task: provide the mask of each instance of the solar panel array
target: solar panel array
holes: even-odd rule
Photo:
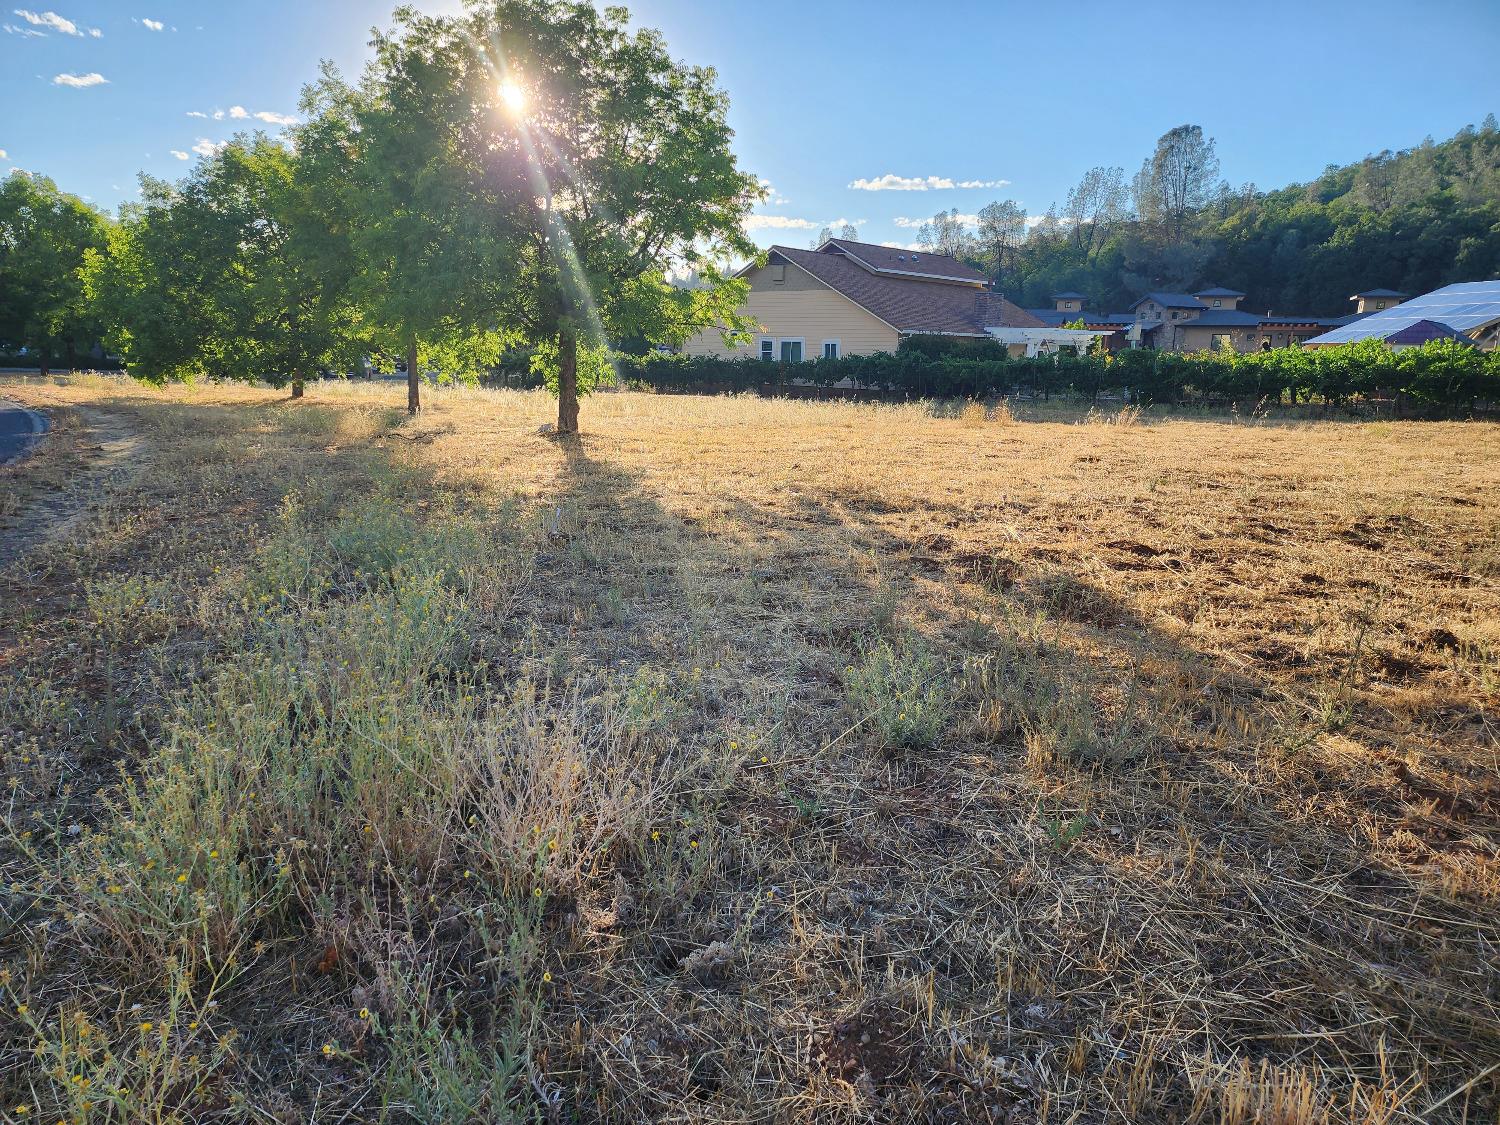
[[[1324,344],[1345,343],[1374,337],[1384,338],[1421,320],[1437,321],[1464,333],[1500,320],[1500,280],[1453,284],[1412,299],[1395,307],[1377,312],[1312,339],[1308,343]]]

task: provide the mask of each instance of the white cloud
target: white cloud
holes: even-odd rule
[[[819,230],[820,224],[807,219],[767,215],[750,215],[745,219],[744,226],[747,231],[768,229],[775,230]]]
[[[902,216],[894,218],[893,223],[898,227],[909,229],[916,229],[931,221],[931,218],[915,218]],[[977,225],[980,217],[976,214],[958,214],[951,217],[964,225]]]
[[[84,28],[53,11],[37,12],[25,9],[16,9],[13,13],[34,27],[49,29],[68,36],[101,38],[103,33],[97,28]],[[27,32],[23,29],[15,28],[16,33],[38,35],[45,32]],[[11,26],[7,24],[7,30],[12,30]]]
[[[147,18],[142,18],[141,22],[144,27],[155,32],[160,32],[165,29],[165,25],[163,21],[155,20]]]
[[[191,118],[221,121],[226,119],[239,120],[255,119],[269,124],[281,126],[294,125],[299,121],[295,116],[268,111],[252,112],[242,105],[236,105],[227,110],[216,110],[211,114],[199,111],[187,111],[186,115]]]
[[[761,189],[767,193],[766,202],[772,205],[786,205],[790,203],[789,199],[776,190],[769,179],[761,178],[759,182]]]
[[[189,153],[179,150],[174,149],[170,151],[170,155],[179,160],[185,161],[189,159]]]
[[[10,23],[6,23],[3,28],[7,33],[28,38],[38,38],[45,37],[45,33],[29,28],[21,27]]]
[[[75,88],[86,88],[105,84],[109,81],[96,71],[85,75],[59,74],[54,77],[53,84]]]
[[[879,244],[885,247],[906,250],[919,250],[923,248],[921,243],[903,243],[891,241],[885,241]]]
[[[820,230],[826,226],[836,230],[846,225],[858,227],[869,221],[864,219],[853,220],[840,217],[824,222],[816,222],[808,219],[768,215],[752,215],[747,217],[744,224],[747,231],[762,230]]]
[[[36,27],[45,27],[63,34],[81,37],[83,33],[75,23],[51,11],[39,13],[23,9],[15,9],[14,14]]]
[[[975,180],[955,181],[951,178],[935,176],[917,177],[904,177],[891,173],[871,179],[857,179],[848,185],[850,189],[869,191],[916,191],[987,188],[1000,187],[1009,184],[1008,180]]]
[[[226,147],[229,142],[214,142],[206,138],[201,138],[193,145],[191,151],[205,157],[212,157]]]

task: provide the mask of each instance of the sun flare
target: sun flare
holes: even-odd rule
[[[527,99],[525,92],[520,85],[510,79],[506,79],[499,84],[498,93],[502,103],[508,112],[515,114],[521,113],[525,108]]]

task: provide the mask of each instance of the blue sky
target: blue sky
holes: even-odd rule
[[[1447,136],[1500,107],[1500,0],[1323,0],[1183,3],[1079,0],[1066,4],[959,1],[920,5],[869,0],[642,0],[629,6],[639,24],[661,28],[676,56],[716,67],[730,97],[740,159],[775,188],[753,230],[757,241],[805,245],[825,223],[852,220],[869,241],[913,241],[916,221],[949,207],[970,215],[993,199],[1013,198],[1040,215],[1092,164],[1120,165],[1132,174],[1160,134],[1179,123],[1198,123],[1216,140],[1226,179],[1268,188],[1315,177],[1325,165]],[[201,151],[248,127],[276,131],[324,57],[356,75],[368,53],[369,28],[388,19],[387,0],[24,0],[0,0],[0,174],[14,166],[51,175],[63,186],[109,209],[135,194],[137,173],[179,177]],[[456,10],[458,0],[424,0],[424,11]]]

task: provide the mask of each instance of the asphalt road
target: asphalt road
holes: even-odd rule
[[[11,403],[0,401],[0,464],[12,460],[26,453],[48,427],[44,416]]]

